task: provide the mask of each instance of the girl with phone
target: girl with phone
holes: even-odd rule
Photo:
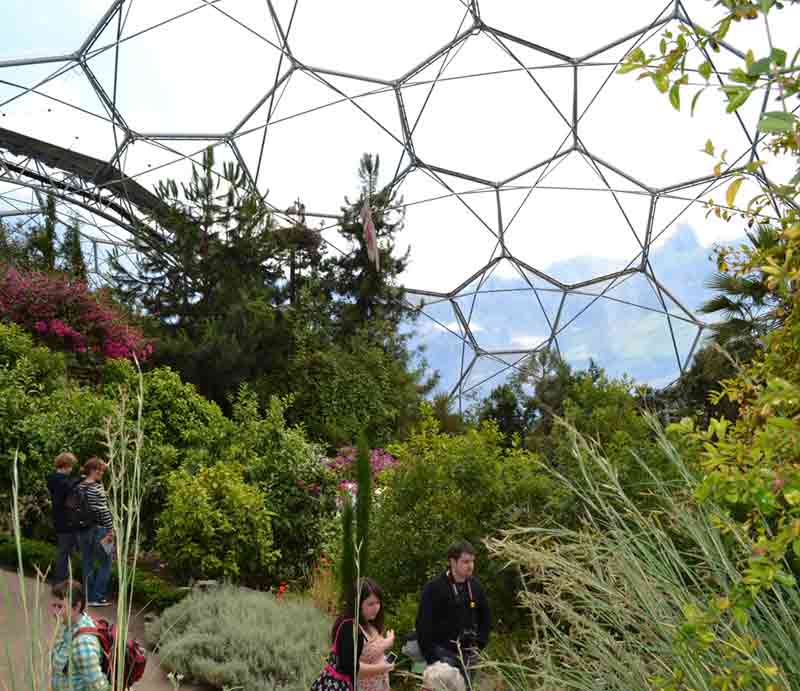
[[[385,653],[394,644],[394,631],[384,632],[381,590],[375,581],[369,578],[361,578],[358,588],[358,605],[354,602],[348,603],[341,615],[335,621],[331,636],[332,648],[326,665],[320,675],[311,686],[311,691],[353,691],[353,679],[357,679],[357,691],[389,691],[389,673],[395,666],[386,660]]]

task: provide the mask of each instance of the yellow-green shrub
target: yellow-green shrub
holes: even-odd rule
[[[266,507],[264,494],[259,489],[244,482],[242,466],[234,464],[219,464],[201,469],[194,475],[182,469],[169,475],[166,506],[160,517],[156,540],[159,551],[168,557],[170,567],[177,573],[206,578],[225,578],[259,582],[268,576],[278,557],[273,545],[271,521],[273,515]]]

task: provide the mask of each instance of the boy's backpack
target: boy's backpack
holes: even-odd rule
[[[66,523],[71,530],[82,530],[90,527],[95,524],[95,518],[94,513],[89,503],[88,496],[85,488],[81,482],[77,482],[72,487],[65,497],[63,507]]]
[[[120,690],[114,686],[116,679],[116,665],[115,667],[117,626],[103,619],[97,619],[93,628],[85,627],[78,629],[75,635],[88,634],[95,635],[98,639],[103,652],[103,658],[101,663],[102,669],[116,691],[129,688],[143,676],[146,665],[146,654],[144,648],[134,639],[127,640],[124,647],[124,664],[123,685]]]

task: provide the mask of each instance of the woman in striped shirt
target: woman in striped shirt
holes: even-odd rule
[[[101,480],[108,465],[94,456],[84,463],[82,470],[84,478],[79,489],[86,494],[86,498],[94,516],[94,525],[82,531],[80,537],[82,552],[82,566],[84,577],[85,590],[89,606],[94,607],[106,606],[110,604],[107,598],[107,589],[111,574],[113,539],[113,521],[106,494]]]

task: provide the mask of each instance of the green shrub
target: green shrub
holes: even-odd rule
[[[206,578],[229,578],[259,582],[269,576],[278,556],[273,547],[271,520],[273,515],[266,507],[266,497],[261,490],[245,483],[241,465],[221,463],[201,469],[194,475],[184,470],[177,471],[168,476],[167,503],[160,517],[156,541],[159,551],[167,557],[172,570],[183,575]]]
[[[312,438],[324,441],[333,449],[352,443],[362,431],[373,445],[380,446],[403,433],[408,421],[415,417],[420,398],[416,373],[410,373],[400,359],[389,349],[370,343],[368,338],[355,337],[348,343],[333,343],[321,348],[298,348],[290,362],[290,374],[288,378],[294,398],[289,414],[292,420],[304,422]]]
[[[50,517],[50,501],[46,486],[46,478],[53,470],[53,458],[63,451],[72,451],[81,461],[104,452],[100,431],[104,419],[110,412],[112,403],[89,389],[64,387],[48,392],[31,381],[23,371],[27,362],[22,358],[8,378],[0,371],[0,465],[0,493],[7,495],[10,490],[10,471],[14,455],[18,450],[21,512],[20,519],[25,536],[49,537],[52,532]]]
[[[384,489],[373,510],[370,575],[376,578],[390,598],[419,593],[426,580],[445,568],[447,546],[458,539],[468,539],[478,550],[477,573],[484,585],[497,618],[507,621],[515,617],[516,572],[504,570],[502,563],[489,561],[481,540],[503,528],[540,521],[536,509],[545,502],[552,484],[542,473],[536,456],[519,448],[505,448],[505,438],[494,423],[486,422],[462,435],[452,436],[441,433],[429,406],[425,406],[421,425],[412,432],[407,442],[389,448],[399,461],[396,467],[387,471]]]
[[[18,324],[0,322],[0,367],[13,368],[20,359],[24,358],[30,362],[37,375],[37,379],[46,386],[53,387],[63,382],[66,372],[65,358],[63,354],[35,344],[32,336],[26,332]]]
[[[638,505],[646,505],[652,481],[651,472],[665,479],[675,476],[674,470],[665,461],[650,427],[641,412],[639,402],[632,392],[632,381],[609,379],[602,370],[591,369],[572,375],[565,387],[561,415],[570,426],[597,444],[605,457],[614,467],[626,492],[636,499]],[[576,460],[571,439],[561,424],[537,425],[526,440],[528,447],[538,454],[547,466],[572,481],[580,481],[583,470]],[[565,527],[577,527],[582,519],[582,508],[575,495],[569,492],[562,483],[558,483],[549,497],[544,512],[554,524]]]
[[[148,643],[158,646],[162,666],[167,670],[183,674],[194,681],[218,687],[237,687],[251,691],[306,691],[321,670],[325,654],[329,648],[329,620],[308,601],[290,599],[278,601],[269,594],[226,586],[202,593],[194,592],[179,604],[166,610],[158,621],[148,625],[146,632]]]
[[[233,414],[235,426],[229,445],[224,454],[224,461],[241,463],[246,469],[245,478],[264,492],[268,506],[274,514],[272,521],[275,548],[282,554],[275,576],[282,579],[293,579],[307,574],[318,559],[325,540],[329,535],[335,509],[335,477],[321,462],[322,448],[309,441],[302,427],[288,425],[285,420],[285,412],[290,400],[272,397],[262,414],[257,397],[248,387],[242,386],[233,402]]]

